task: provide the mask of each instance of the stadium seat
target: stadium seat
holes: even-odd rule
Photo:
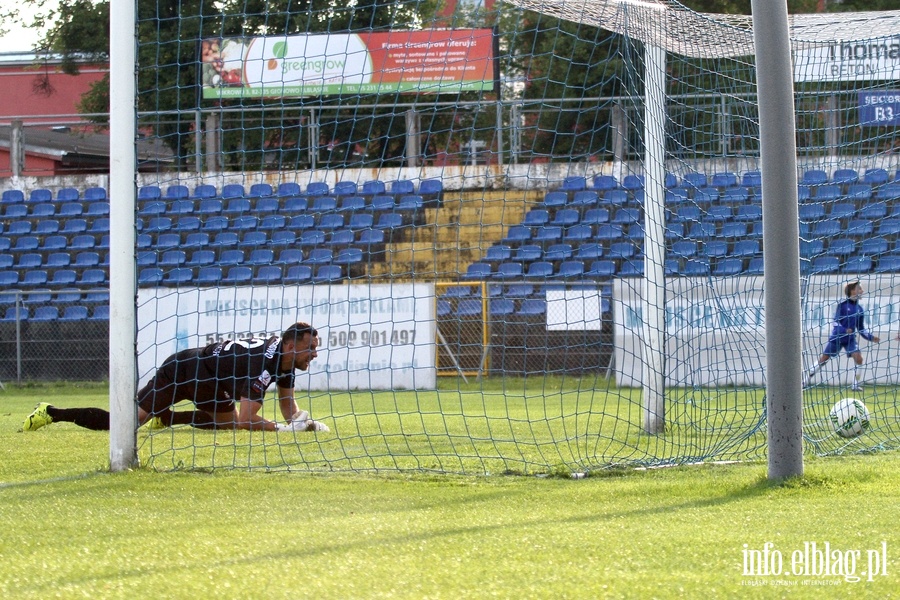
[[[841,257],[845,257],[855,253],[856,251],[856,241],[849,238],[832,238],[828,243],[825,253],[828,255],[833,255]]]
[[[364,258],[363,251],[359,248],[355,247],[341,248],[334,257],[333,263],[337,265],[352,265],[362,263]]]
[[[716,236],[716,227],[715,223],[701,222],[699,223],[692,223],[688,232],[687,237],[697,240],[706,240]],[[733,225],[737,225],[737,223],[733,223]]]
[[[187,259],[186,252],[182,250],[174,249],[172,250],[168,250],[162,253],[158,260],[157,265],[161,267],[181,267],[186,263]]]
[[[88,308],[85,306],[75,305],[65,307],[62,314],[59,318],[60,321],[80,321],[88,319]]]
[[[645,178],[641,175],[626,175],[623,179],[621,185],[622,189],[632,191],[643,190],[645,185]]]
[[[343,277],[343,273],[341,267],[337,265],[321,265],[316,269],[315,274],[312,279],[312,283],[329,283],[341,280]]]
[[[732,276],[740,274],[743,270],[743,261],[739,258],[727,258],[718,262],[713,272],[714,275],[719,276]]]
[[[360,194],[367,197],[372,197],[378,195],[382,195],[386,193],[386,186],[384,182],[379,180],[370,180],[364,182],[360,191]]]
[[[252,205],[249,199],[242,197],[233,197],[226,200],[221,213],[232,216],[242,215],[250,213],[252,209]]]
[[[640,218],[640,210],[636,208],[618,208],[611,218],[610,223],[614,224],[625,225],[632,223],[638,222]]]
[[[707,187],[707,176],[703,173],[688,173],[682,176],[682,184],[686,187],[694,188],[698,189]]]
[[[418,194],[428,199],[439,199],[443,193],[443,182],[439,179],[425,179],[420,182],[418,190]]]
[[[686,258],[695,257],[698,253],[698,242],[691,240],[678,240],[673,242],[671,248],[671,254],[677,257]]]
[[[525,214],[521,223],[526,226],[533,227],[544,225],[549,222],[550,217],[549,215],[549,211],[545,209],[535,209],[530,210]]]
[[[245,260],[245,255],[243,250],[237,249],[228,249],[220,251],[216,263],[222,266],[233,266],[242,264]]]
[[[181,216],[178,220],[173,223],[173,230],[180,233],[187,232],[199,231],[202,226],[202,222],[199,217],[193,216]]]
[[[73,287],[77,280],[77,274],[75,270],[71,269],[56,269],[48,280],[47,285],[53,287]],[[4,285],[1,279],[0,281],[0,285]]]
[[[105,270],[100,268],[90,268],[82,271],[80,276],[76,282],[79,287],[87,287],[98,286],[107,283],[107,275]]]
[[[761,172],[757,170],[748,171],[743,174],[741,181],[741,185],[752,190],[757,190],[761,188]]]
[[[71,257],[69,253],[65,252],[53,252],[48,255],[44,266],[48,269],[55,269],[67,267],[70,265]],[[5,268],[2,263],[0,263],[0,268]]]
[[[574,193],[572,200],[567,206],[574,207],[578,210],[585,210],[585,209],[599,204],[599,196],[597,192],[592,190],[582,190]]]
[[[333,250],[326,248],[314,248],[309,251],[309,253],[304,260],[304,264],[313,265],[331,264],[333,260]]]
[[[547,261],[536,261],[529,264],[526,273],[525,271],[525,276],[529,278],[549,278],[553,276],[553,264]]]
[[[58,220],[52,219],[40,220],[36,223],[33,231],[36,236],[46,236],[58,233],[60,229],[60,224]]]
[[[681,273],[686,276],[697,277],[710,275],[710,264],[707,260],[691,259],[687,259],[684,263]]]
[[[840,259],[835,256],[821,256],[813,258],[809,272],[816,274],[831,273],[835,273],[839,271],[840,263]]]
[[[515,310],[515,301],[507,298],[492,298],[489,302],[489,314],[493,317],[501,317],[513,314]]]
[[[371,198],[370,203],[366,205],[366,209],[375,212],[382,212],[393,211],[396,207],[396,201],[394,197],[389,195],[376,195]]]
[[[28,217],[28,206],[21,204],[9,204],[4,207],[3,214],[3,218],[7,220],[14,219],[23,219]]]
[[[228,231],[222,231],[215,236],[211,241],[209,245],[214,248],[219,248],[236,247],[239,243],[239,237],[236,232]]]
[[[195,208],[193,200],[183,199],[179,199],[171,202],[168,206],[166,212],[167,215],[174,215],[176,216],[192,214]]]
[[[397,201],[395,210],[408,212],[413,211],[418,211],[424,208],[425,204],[424,199],[421,195],[413,194],[407,194],[400,197]]]
[[[153,217],[148,221],[144,231],[151,234],[156,233],[164,232],[172,229],[173,221],[171,217]]]
[[[731,251],[730,256],[738,258],[747,258],[757,256],[761,254],[760,242],[756,240],[745,239],[736,241]]]
[[[458,301],[455,312],[458,317],[477,317],[482,314],[483,304],[482,299],[469,298],[465,299],[462,299]]]
[[[215,198],[218,194],[217,190],[214,185],[206,184],[200,184],[195,187],[192,197],[196,199],[200,199],[202,200]]]
[[[562,239],[563,227],[552,225],[546,225],[544,226],[538,227],[533,231],[532,241],[546,245],[558,242]]]
[[[721,237],[728,239],[739,239],[745,237],[747,234],[747,224],[743,222],[727,222],[722,225]]]
[[[252,268],[248,266],[238,265],[229,268],[225,276],[221,279],[221,283],[226,284],[245,284],[251,282],[253,273],[252,272]]]
[[[238,244],[239,247],[243,248],[265,246],[268,242],[269,238],[267,233],[263,231],[247,231],[242,236]]]
[[[875,237],[862,240],[860,246],[860,254],[867,256],[877,256],[888,253],[889,245],[888,240],[882,237]]]
[[[597,174],[593,178],[591,188],[597,191],[602,192],[614,189],[617,189],[619,186],[618,182],[614,176],[610,175]]]
[[[852,256],[847,259],[841,268],[842,272],[850,274],[863,274],[871,272],[873,267],[873,262],[871,258],[867,256]]]
[[[25,196],[23,191],[16,189],[4,190],[0,196],[0,204],[19,204],[25,202]],[[33,190],[30,201],[33,202],[42,202],[51,200],[52,196],[48,190]],[[36,198],[35,194],[42,191],[46,191],[48,197],[44,198]]]
[[[583,276],[585,272],[585,263],[579,260],[566,260],[561,262],[558,269],[555,274],[558,278],[565,278],[569,279],[574,278],[579,278]]]
[[[38,250],[41,242],[37,236],[30,236],[29,235],[17,237],[9,250],[13,252],[24,252]]]
[[[738,186],[738,179],[736,174],[729,172],[718,172],[713,174],[710,180],[710,186],[718,188],[729,188]]]
[[[308,211],[316,213],[327,213],[335,211],[337,208],[337,198],[330,196],[318,196],[311,199]]]
[[[278,283],[281,281],[282,275],[282,268],[277,265],[263,265],[258,268],[252,279],[252,283],[267,285]]]
[[[54,216],[56,212],[56,205],[52,203],[41,203],[30,205],[30,209],[28,214],[30,218],[46,218]],[[7,213],[5,216],[10,217]]]
[[[847,193],[847,199],[858,203],[868,202],[872,198],[873,194],[872,186],[868,183],[856,183],[849,185]]]
[[[155,185],[147,185],[139,187],[137,198],[138,201],[157,200],[162,197],[162,193],[160,187]]]
[[[802,203],[798,208],[798,213],[800,220],[807,222],[813,222],[822,220],[826,217],[825,206],[820,203]]]
[[[103,321],[108,321],[110,317],[110,309],[109,305],[99,305],[95,306],[91,312],[90,320]]]
[[[138,286],[153,286],[161,284],[164,277],[164,273],[162,269],[157,267],[145,267],[147,268],[140,269],[138,277]]]
[[[183,248],[202,248],[208,246],[210,243],[210,238],[208,232],[194,232],[187,235],[182,245]]]
[[[41,306],[36,308],[29,321],[38,322],[56,321],[59,317],[59,309],[55,306]]]
[[[266,248],[256,248],[250,252],[246,260],[246,264],[253,266],[259,266],[273,263],[274,261],[275,255],[273,250]]]
[[[544,253],[543,259],[553,262],[557,262],[572,259],[574,252],[573,246],[568,243],[551,244]]]
[[[523,277],[524,273],[524,267],[522,262],[502,262],[497,266],[497,270],[493,274],[493,278],[498,279],[517,279]]]
[[[472,280],[482,280],[491,278],[492,274],[492,268],[490,264],[477,262],[469,265],[468,266],[465,273],[462,277],[463,279]]]
[[[180,234],[176,233],[163,233],[158,236],[154,245],[157,250],[162,251],[168,249],[180,247]]]
[[[98,267],[100,263],[100,257],[99,253],[92,251],[84,251],[75,255],[75,259],[71,266],[81,269]],[[156,259],[155,253],[150,253],[154,258],[154,263]],[[146,252],[142,252],[138,254],[139,258],[141,254],[146,254]],[[141,264],[139,259],[137,264]]]
[[[886,169],[880,168],[869,168],[864,172],[862,181],[873,186],[880,186],[889,182],[889,175]]]
[[[541,316],[546,314],[546,303],[544,300],[532,298],[528,298],[523,300],[517,312],[518,315],[527,316]]]
[[[543,206],[546,208],[558,208],[566,206],[568,203],[568,196],[566,192],[560,191],[551,191],[546,194],[543,201]]]
[[[587,187],[587,181],[585,177],[581,176],[568,176],[563,179],[561,190],[568,191],[576,191],[585,190]]]
[[[211,250],[202,250],[195,250],[191,255],[183,264],[188,267],[200,267],[212,265],[216,262],[216,253]]]
[[[874,226],[873,222],[867,219],[851,219],[848,224],[846,230],[846,235],[847,235],[859,238],[863,238],[871,236],[874,231]]]
[[[193,272],[191,268],[183,267],[177,267],[166,271],[163,283],[166,285],[179,285],[193,282]]]
[[[888,207],[886,202],[879,201],[865,204],[857,213],[860,218],[872,220],[887,218],[888,211]]]
[[[739,222],[748,222],[760,221],[762,217],[762,210],[760,205],[754,204],[738,206],[735,210],[733,220]]]
[[[802,176],[801,183],[805,185],[814,186],[824,185],[824,184],[828,183],[828,175],[824,170],[818,169],[811,169],[804,172]]]
[[[576,209],[562,209],[557,211],[552,220],[548,221],[553,225],[557,225],[565,227],[568,227],[579,223],[580,217],[580,212]]]
[[[199,201],[195,211],[199,216],[206,217],[219,215],[223,212],[224,208],[222,200],[215,198],[207,198]]]
[[[275,197],[264,197],[258,199],[253,209],[254,213],[264,218],[268,216],[274,216],[274,214],[280,211],[279,199]]]
[[[274,191],[271,185],[267,183],[257,183],[251,185],[249,190],[248,197],[253,198],[264,198],[274,196]]]
[[[215,286],[222,280],[222,268],[218,266],[212,265],[211,266],[201,267],[198,271],[195,283],[199,286]]]
[[[12,236],[18,236],[27,235],[31,233],[33,229],[33,224],[29,221],[23,220],[8,222],[5,235]]]
[[[681,206],[679,206],[671,216],[669,222],[679,223],[690,222],[698,222],[702,220],[703,214],[699,206],[692,204]]]
[[[831,181],[837,185],[847,186],[855,184],[859,181],[859,175],[855,169],[845,168],[834,170]]]
[[[242,184],[225,184],[222,189],[221,197],[226,200],[231,199],[243,198],[246,197],[246,191]]]
[[[312,278],[312,270],[310,266],[306,265],[293,265],[288,268],[282,280],[282,283],[289,284],[308,283]]]
[[[162,198],[168,200],[175,200],[189,198],[190,192],[187,186],[180,184],[169,185]]]
[[[744,187],[732,187],[724,190],[720,195],[720,202],[732,205],[739,205],[747,203],[751,195],[749,189]]]

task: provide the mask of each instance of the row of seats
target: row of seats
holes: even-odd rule
[[[98,201],[85,205],[79,202],[66,202],[58,204],[50,203],[18,204],[0,204],[2,211],[2,218],[7,220],[16,219],[29,219],[34,221],[53,218],[66,219],[80,217],[108,217],[110,213],[110,204],[106,201]]]
[[[414,223],[414,219],[409,215],[398,213],[386,213],[375,216],[369,213],[359,213],[346,216],[342,214],[298,215],[288,218],[281,215],[271,215],[260,218],[248,215],[230,218],[223,216],[211,217],[204,220],[194,216],[186,216],[176,219],[169,217],[157,217],[137,220],[137,232],[163,233],[171,230],[181,232],[202,231],[216,233],[224,231],[237,232],[244,232],[256,230],[264,232],[318,230],[329,231],[345,228],[356,230],[367,228],[390,229]]]
[[[538,298],[528,298],[520,300],[504,298],[494,298],[488,301],[488,314],[494,318],[499,318],[511,316],[527,317],[543,317],[546,313],[546,301]],[[481,299],[462,299],[455,303],[440,298],[437,302],[437,317],[442,318],[448,317],[465,318],[482,318],[483,312],[483,303]]]
[[[167,269],[156,267],[148,267],[139,270],[138,283],[141,287],[187,285],[191,286],[212,287],[220,285],[289,285],[325,283],[336,283],[348,277],[350,265],[343,265],[333,264],[304,264],[287,266],[273,264],[253,266],[241,265],[226,267],[215,265],[193,269],[189,267],[178,267]]]
[[[397,196],[417,194],[430,198],[438,197],[444,192],[441,179],[427,179],[421,181],[418,186],[411,180],[397,180],[385,183],[379,180],[364,181],[360,184],[352,181],[339,181],[332,187],[323,182],[310,182],[305,189],[295,182],[284,182],[275,187],[267,183],[252,184],[249,189],[241,184],[225,184],[220,192],[215,186],[208,184],[197,185],[192,191],[184,184],[169,185],[164,189],[157,185],[143,185],[138,190],[138,200],[167,200],[220,198],[224,199],[305,196],[344,196],[357,195],[372,196],[382,194]],[[76,188],[66,187],[58,190],[55,195],[50,189],[41,188],[33,189],[27,197],[24,191],[16,189],[4,191],[0,197],[0,204],[67,202],[91,202],[108,200],[107,191],[101,187],[87,187],[83,194]]]
[[[140,203],[138,207],[138,215],[143,216],[171,216],[196,215],[204,217],[223,215],[235,216],[240,215],[259,215],[280,214],[288,216],[306,213],[325,213],[338,212],[342,213],[365,212],[418,211],[426,207],[426,198],[418,194],[407,194],[397,197],[386,195],[378,195],[367,197],[355,195],[342,197],[326,196],[304,197],[293,196],[284,198],[268,197],[253,201],[247,198],[235,198],[224,200],[215,198],[199,200],[186,199],[166,201],[156,200]]]
[[[743,187],[749,190],[758,190],[761,186],[761,173],[757,169],[743,173],[741,176],[731,172],[718,172],[710,174],[699,172],[686,173],[679,179],[675,174],[667,173],[664,178],[664,187],[668,189],[681,187],[689,189],[712,188],[722,190],[730,188]],[[900,181],[900,169],[892,178],[887,170],[880,168],[867,168],[861,173],[851,168],[840,168],[834,170],[831,176],[823,169],[808,169],[802,172],[800,179],[802,185],[811,187],[831,184],[842,186],[864,183],[873,186],[881,186],[892,181]],[[583,176],[569,176],[564,178],[560,187],[562,191],[572,191],[591,190],[603,192],[616,189],[634,192],[645,188],[645,177],[641,175],[626,175],[620,183],[613,175],[598,174],[589,179]]]
[[[8,307],[0,313],[0,322],[13,322],[17,321],[38,322],[70,322],[93,321],[109,321],[109,305],[99,305],[90,309],[85,306],[69,306],[61,308],[56,306],[40,306],[33,310],[26,306],[16,306]]]

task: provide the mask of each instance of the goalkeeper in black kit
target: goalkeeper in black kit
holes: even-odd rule
[[[307,370],[311,361],[317,357],[318,332],[307,323],[297,323],[287,328],[280,337],[227,340],[200,348],[183,350],[167,358],[151,380],[139,391],[136,397],[139,425],[149,422],[151,427],[157,429],[173,425],[190,425],[197,428],[281,431],[330,431],[325,424],[312,420],[307,411],[298,409],[294,396],[294,370]],[[52,423],[69,422],[92,430],[110,430],[109,411],[98,408],[60,408],[41,402],[25,420],[22,430],[33,431]],[[259,415],[267,388],[276,382],[281,413],[287,422],[283,423],[268,420]],[[183,400],[191,400],[196,408],[192,411],[172,411],[174,405]]]

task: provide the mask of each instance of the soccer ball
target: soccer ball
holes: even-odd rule
[[[830,411],[830,418],[837,433],[842,436],[848,438],[856,437],[866,431],[869,427],[869,414],[867,409],[863,402],[854,398],[844,398],[836,403]]]

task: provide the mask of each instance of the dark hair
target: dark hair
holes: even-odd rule
[[[845,289],[845,296],[849,298],[852,294],[852,291],[861,283],[860,280],[855,280],[846,284]]]
[[[308,323],[299,322],[290,326],[282,333],[282,342],[289,341],[295,343],[299,340],[302,340],[305,335],[309,334],[313,337],[317,337],[319,332]]]

